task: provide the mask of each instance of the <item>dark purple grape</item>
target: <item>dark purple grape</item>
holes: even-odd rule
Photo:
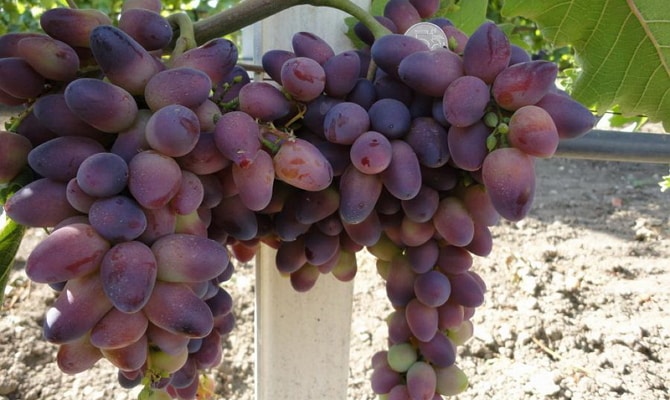
[[[213,316],[207,304],[193,293],[189,287],[182,283],[172,283],[157,281],[149,299],[145,306],[144,311],[150,322],[169,332],[191,338],[205,337],[213,330]]]
[[[370,120],[370,125],[372,129],[385,135],[390,139],[398,139],[407,133],[410,127],[412,119],[410,112],[406,105],[399,100],[388,98],[383,98],[378,100],[369,108],[368,112]]]
[[[161,237],[150,246],[155,257],[157,265],[157,279],[167,282],[198,282],[213,279],[225,271],[228,264],[228,252],[224,246],[214,240],[204,237],[186,234],[172,234]]]
[[[500,148],[492,152],[486,157],[482,166],[482,176],[493,205],[503,218],[513,221],[518,221],[525,217],[530,210],[533,201],[535,189],[535,179],[534,162],[532,158],[520,150],[513,148]]]
[[[223,38],[216,38],[206,42],[200,46],[188,50],[171,59],[171,65],[173,68],[180,67],[190,67],[201,71],[208,75],[213,85],[217,85],[223,82],[233,71],[238,58],[238,50],[235,44],[230,40]]]
[[[90,35],[94,28],[101,25],[111,25],[112,22],[109,16],[99,10],[93,9],[83,9],[58,7],[47,10],[40,15],[40,27],[50,36],[66,43],[73,47],[90,47]]]
[[[199,121],[195,113],[190,109],[182,105],[176,104],[171,104],[158,109],[149,119],[146,124],[145,133],[147,144],[153,149],[164,155],[172,157],[180,157],[185,155],[194,149],[198,141],[200,133],[200,126]]]
[[[332,167],[328,161],[316,147],[310,143],[300,138],[284,142],[273,158],[276,177],[292,186],[305,190],[312,191],[317,191],[322,190],[329,186],[333,178],[333,171]]]
[[[436,334],[440,334],[437,329],[438,319],[437,309],[426,305],[415,298],[408,302],[405,308],[405,316],[410,329],[414,337],[418,340],[424,342],[430,341]]]
[[[75,115],[90,125],[103,132],[116,133],[125,130],[133,124],[138,112],[138,106],[131,94],[119,86],[98,79],[88,78],[80,78],[67,85],[64,94],[67,106]]]
[[[79,167],[76,178],[79,188],[87,194],[96,197],[107,197],[115,195],[119,193],[125,188],[128,178],[128,167],[126,162],[119,156],[113,153],[96,153],[86,158]]]
[[[103,349],[110,349],[126,347],[138,341],[144,335],[149,323],[143,312],[127,313],[123,312],[115,308],[113,308],[98,321],[91,331],[90,341],[95,347]]]
[[[407,85],[418,92],[434,97],[441,97],[451,82],[463,75],[463,69],[461,57],[448,49],[440,48],[428,51],[420,51],[409,55],[402,60],[398,67],[398,73],[401,80]]]
[[[260,140],[260,132],[257,122],[247,113],[240,111],[234,111],[223,114],[215,126],[214,140],[219,151],[227,158],[231,160],[238,165],[244,167],[253,162],[261,148]]]
[[[46,128],[54,132],[60,136],[82,136],[89,137],[106,144],[115,138],[113,136],[102,132],[82,120],[71,111],[68,106],[62,93],[40,96],[33,105],[33,111],[35,115]]]
[[[378,175],[366,174],[360,171],[351,164],[340,178],[339,185],[340,199],[339,214],[343,222],[351,224],[356,224],[361,222],[370,215],[373,211],[382,189],[382,181]]]
[[[362,134],[370,129],[370,119],[366,110],[358,104],[350,102],[343,102],[335,105],[326,113],[324,120],[324,135],[330,142],[341,144],[351,144]]]
[[[367,131],[358,137],[353,143],[350,149],[351,164],[364,174],[376,174],[381,172],[389,166],[392,156],[392,147],[390,142],[385,136],[378,132],[374,131]]]
[[[335,55],[328,60],[323,66],[326,78],[325,87],[325,93],[330,96],[343,98],[350,93],[358,81],[361,67],[361,61],[358,53],[352,50],[343,52]]]
[[[419,162],[416,154],[409,144],[401,140],[391,140],[392,150],[392,159],[389,165],[381,174],[382,181],[385,187],[392,195],[401,200],[407,200],[416,196],[421,188],[421,171]]]
[[[465,73],[479,78],[487,84],[491,84],[499,73],[509,65],[509,61],[511,57],[511,48],[509,40],[503,31],[493,22],[486,22],[481,25],[475,31],[469,38],[463,50],[463,65]]]
[[[272,80],[282,85],[281,76],[281,70],[284,63],[288,60],[296,57],[294,52],[287,50],[274,49],[267,51],[262,55],[261,62],[263,69],[269,76]]]
[[[167,19],[162,16],[157,12],[145,9],[136,8],[123,10],[120,15],[118,23],[118,27],[134,39],[144,48],[150,51],[163,49],[169,44],[172,38],[172,29]]]
[[[17,57],[0,58],[0,90],[6,94],[14,98],[23,99],[36,98],[43,92],[46,79],[33,69],[28,62],[21,58]]]
[[[47,178],[42,178],[36,180],[21,188],[10,197],[4,205],[4,211],[7,216],[19,224],[31,227],[54,227],[67,218],[79,215],[79,212],[70,205],[67,199],[66,192],[66,183],[60,182]]]
[[[291,95],[295,100],[303,102],[308,102],[320,96],[325,88],[326,80],[326,74],[323,67],[319,63],[312,59],[307,57],[295,57],[285,61],[282,66],[280,72],[280,80],[285,91]]]
[[[419,117],[413,119],[408,132],[405,136],[404,140],[410,145],[415,152],[421,165],[432,168],[436,168],[446,164],[450,157],[450,152],[447,131],[436,121],[432,118],[428,117]]]
[[[447,243],[456,246],[465,246],[471,242],[474,235],[474,224],[469,214],[459,198],[453,197],[446,197],[441,200],[438,208],[433,218],[433,223],[436,230]]]
[[[32,145],[29,139],[16,133],[0,130],[0,184],[4,184],[9,182],[20,173],[23,168],[27,165],[29,155],[32,150]]]
[[[90,37],[90,46],[96,61],[105,74],[109,81],[135,95],[140,95],[144,93],[144,89],[147,83],[155,74],[164,69],[162,63],[154,57],[129,35],[120,29],[110,25],[101,25],[92,29]]]
[[[351,90],[346,97],[346,101],[352,102],[357,104],[368,110],[377,99],[376,91],[373,83],[365,78],[359,78],[354,86]]]
[[[312,33],[306,32],[296,32],[292,38],[292,44],[293,52],[299,57],[308,57],[323,65],[325,64],[327,60],[335,54],[331,46],[322,38]]]
[[[422,19],[423,18],[430,18],[439,10],[440,6],[440,0],[409,0],[411,4],[415,7]]]
[[[144,97],[147,104],[152,111],[157,111],[164,107],[172,105],[181,105],[191,109],[195,109],[208,99],[212,86],[212,82],[207,74],[197,69],[190,67],[174,67],[157,73],[148,80],[144,89]]]
[[[181,169],[175,160],[169,157],[152,150],[148,150],[139,153],[133,157],[129,163],[129,174],[128,187],[132,195],[142,207],[151,209],[160,208],[168,204],[169,202],[179,189],[180,183],[182,176]]]
[[[491,132],[491,128],[487,127],[483,122],[479,121],[471,125],[463,127],[450,126],[448,136],[448,143],[452,163],[460,169],[468,171],[475,171],[480,169],[485,158],[488,153],[487,144],[487,139]]]
[[[555,93],[547,93],[536,105],[542,108],[550,114],[556,126],[560,139],[566,139],[575,138],[583,135],[592,129],[596,123],[596,119],[591,111],[575,100],[567,96]]]
[[[474,76],[467,75],[456,79],[449,85],[444,93],[443,100],[443,109],[446,119],[452,126],[465,127],[473,124],[483,117],[490,100],[489,87],[484,81]]]
[[[409,27],[419,22],[421,22],[422,18],[418,11],[409,0],[389,0],[386,4],[383,11],[383,15],[391,20],[397,28],[399,33],[403,33],[407,31]]]
[[[235,183],[238,188],[240,198],[246,207],[254,211],[259,211],[268,206],[272,198],[275,173],[272,156],[264,151],[259,151],[253,162],[243,167],[233,163],[232,170],[232,176]]]
[[[239,110],[246,113],[252,117],[264,121],[273,121],[287,116],[291,110],[291,106],[289,102],[282,92],[270,83],[264,82],[252,82],[243,86],[239,92]]]
[[[132,199],[122,195],[99,199],[94,202],[89,209],[89,219],[90,223],[100,235],[112,242],[120,242],[133,240],[139,237],[143,233],[147,226],[147,218],[140,206]]]
[[[389,34],[376,40],[371,47],[371,54],[374,61],[383,71],[392,76],[398,77],[398,66],[403,59],[414,52],[429,50],[426,44],[422,41],[413,37],[402,35],[404,34]],[[400,33],[405,31],[399,27]]]

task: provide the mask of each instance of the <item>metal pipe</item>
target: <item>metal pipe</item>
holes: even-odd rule
[[[554,157],[578,159],[648,163],[670,164],[670,134],[659,134],[635,132],[625,132],[601,130],[593,130],[578,138],[561,141]]]

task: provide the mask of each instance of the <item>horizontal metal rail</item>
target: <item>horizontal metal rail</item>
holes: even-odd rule
[[[646,163],[670,164],[670,134],[662,134],[635,132],[626,132],[602,130],[593,130],[578,138],[561,141],[554,157],[576,159]]]

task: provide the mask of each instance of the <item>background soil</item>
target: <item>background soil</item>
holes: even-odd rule
[[[493,228],[495,248],[490,257],[477,259],[474,268],[489,284],[485,303],[474,316],[475,336],[460,349],[457,362],[470,378],[471,387],[456,399],[626,399],[647,400],[670,399],[670,213],[670,193],[661,193],[657,183],[668,171],[667,166],[657,165],[556,159],[537,162],[538,184],[535,204],[530,216],[520,223],[503,223]],[[73,377],[60,372],[54,361],[56,347],[42,340],[40,329],[46,307],[55,299],[48,286],[29,283],[22,268],[29,251],[45,234],[32,230],[22,245],[0,313],[0,400],[65,399],[133,399],[138,391],[121,389],[116,382],[116,371],[104,360],[91,370]],[[385,347],[386,333],[384,318],[390,310],[381,279],[376,276],[373,259],[361,253],[358,275],[355,280],[350,358],[349,400],[375,400],[368,385],[371,354]],[[236,301],[237,327],[225,342],[224,363],[216,370],[218,399],[253,400],[253,378],[254,264],[242,264],[226,286]]]

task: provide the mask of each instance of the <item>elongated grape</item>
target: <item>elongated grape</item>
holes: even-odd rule
[[[417,222],[406,216],[404,216],[401,222],[399,234],[400,234],[399,238],[402,244],[406,246],[418,246],[423,244],[435,236],[435,228],[432,221],[421,222]]]
[[[491,133],[491,129],[486,126],[483,122],[477,121],[471,125],[463,127],[454,126],[452,125],[449,129],[447,140],[451,158],[453,164],[463,170],[470,171],[475,171],[480,169],[488,152],[486,144],[486,139]]]
[[[496,78],[492,86],[491,92],[497,104],[501,107],[507,110],[513,111],[525,106],[535,104],[551,90],[554,85],[558,70],[558,66],[552,62],[541,60],[537,60],[513,65],[503,70]]]
[[[364,219],[360,222],[355,224],[350,224],[343,221],[342,225],[347,237],[356,244],[363,246],[371,246],[377,243],[382,234],[382,230],[381,222],[377,213],[373,211]],[[346,236],[343,232],[340,236]]]
[[[433,366],[424,361],[417,361],[408,369],[406,377],[407,391],[411,399],[419,399],[432,400],[435,394],[437,385],[437,378]]]
[[[31,280],[42,283],[52,283],[61,282],[86,275],[97,270],[105,254],[111,248],[110,243],[97,233],[92,226],[81,223],[75,223],[56,230],[39,243],[30,254],[26,261],[26,273]],[[53,257],[56,251],[60,257]]]
[[[133,313],[125,313],[113,307],[106,315],[101,318],[91,330],[90,341],[93,346],[100,348],[108,349],[125,347],[139,340],[145,333],[149,323],[145,315],[140,311]]]
[[[172,283],[157,281],[151,296],[144,309],[149,321],[167,331],[189,337],[204,337],[211,332],[213,325],[213,318],[210,310],[206,303],[194,294],[189,287],[182,283]]]
[[[69,81],[75,78],[79,67],[80,61],[78,56],[74,49],[65,43],[48,36],[35,36],[22,39],[18,44],[18,54],[32,66],[35,71],[47,79],[59,81]]]
[[[100,269],[100,278],[103,292],[119,311],[131,313],[141,310],[147,302],[155,285],[157,270],[156,260],[150,248],[142,242],[136,241],[117,243],[107,252],[102,261]]]
[[[299,57],[307,57],[316,61],[322,65],[335,54],[331,46],[322,38],[315,34],[307,32],[297,32],[292,37],[292,43],[291,41],[293,52]]]
[[[426,361],[437,367],[447,367],[454,364],[456,355],[456,351],[454,343],[452,343],[450,339],[441,332],[438,332],[432,339],[426,342],[419,342],[418,346],[419,350]]]
[[[98,233],[108,240],[115,242],[129,241],[138,238],[145,230],[147,226],[147,219],[145,214],[139,204],[133,199],[124,195],[119,195],[97,199],[92,205],[89,210],[89,221]]]
[[[216,207],[212,209],[212,228],[221,230],[227,234],[239,240],[250,240],[254,238],[258,231],[258,220],[253,211],[246,207],[238,195],[234,195],[223,199]]]
[[[368,111],[377,98],[376,91],[373,83],[368,80],[363,78],[359,78],[354,86],[344,99],[347,101],[352,102],[358,104]]]
[[[576,138],[583,135],[592,129],[596,123],[596,119],[591,111],[575,100],[567,96],[556,93],[547,93],[536,105],[542,108],[550,114],[556,126],[560,139]]]
[[[45,339],[50,342],[60,344],[73,341],[83,336],[112,308],[112,304],[106,297],[102,289],[102,283],[98,274],[89,274],[84,276],[68,280],[63,290],[58,296],[53,305],[47,310],[43,326],[43,331]]]
[[[58,366],[61,371],[67,374],[75,374],[83,372],[93,367],[103,356],[99,349],[91,344],[88,335],[83,336],[71,342],[62,344],[58,347],[58,351],[56,355],[56,361]]]
[[[457,197],[446,197],[441,200],[438,208],[433,218],[433,223],[437,231],[446,242],[455,246],[465,246],[470,243],[474,235],[474,224],[463,203]]]
[[[373,83],[377,98],[380,99],[388,98],[397,100],[408,106],[409,108],[414,98],[414,91],[397,78],[387,73],[382,70],[378,70]]]
[[[112,349],[100,349],[105,358],[113,365],[122,371],[135,371],[141,369],[147,360],[149,346],[146,335],[143,335],[139,340],[124,347]]]
[[[421,165],[432,168],[436,168],[446,164],[450,157],[450,152],[447,131],[435,119],[428,117],[419,117],[413,119],[408,132],[405,136],[405,140],[412,148],[416,154]]]
[[[130,36],[119,28],[109,25],[102,25],[92,29],[90,37],[90,46],[97,63],[110,81],[134,95],[139,95],[143,94],[148,81],[156,74],[164,69],[163,65]]]
[[[444,368],[436,368],[436,375],[437,379],[436,392],[444,396],[452,396],[461,393],[467,389],[468,385],[468,379],[464,372],[456,365],[452,365]]]
[[[487,84],[493,83],[497,75],[509,65],[509,61],[511,57],[511,47],[508,39],[504,32],[495,24],[491,22],[486,22],[478,27],[475,31],[469,38],[463,50],[463,62],[464,72],[468,75],[474,76],[479,78]]]
[[[490,99],[489,89],[486,83],[481,79],[475,76],[466,75],[456,79],[449,85],[444,93],[443,100],[443,108],[446,119],[452,126],[465,127],[473,124],[483,117]]]
[[[540,107],[532,105],[526,105],[516,110],[512,115],[509,122],[509,131],[507,136],[511,146],[516,148],[531,156],[545,158],[553,156],[559,144],[559,135],[555,124],[550,114]]]
[[[475,223],[482,224],[486,226],[492,226],[497,224],[500,218],[500,216],[493,206],[485,186],[481,184],[472,184],[463,190],[459,195],[472,218]]]
[[[386,4],[383,11],[383,15],[393,21],[397,27],[399,32],[403,33],[407,31],[409,27],[421,21],[422,17],[409,0],[389,0]]]
[[[420,341],[426,342],[432,339],[435,335],[437,331],[438,318],[437,309],[424,304],[415,298],[409,301],[405,309],[405,315],[409,327],[416,339]]]
[[[419,162],[416,154],[409,144],[400,140],[392,140],[392,157],[391,162],[387,168],[380,174],[385,188],[394,196],[401,200],[407,200],[416,196],[421,188],[421,171]]]
[[[105,150],[101,144],[94,140],[89,138],[72,136],[65,136],[50,140],[34,148],[28,155],[28,162],[31,168],[37,172],[41,176],[64,182],[68,181],[76,176],[79,167],[84,160],[94,154],[103,153]]]
[[[420,190],[414,198],[407,200],[402,200],[401,205],[407,217],[412,220],[420,223],[430,221],[438,207],[439,201],[439,194],[436,190],[425,185],[422,185]]]
[[[350,149],[350,156],[352,164],[360,171],[366,174],[377,174],[384,170],[390,164],[392,156],[392,146],[388,139],[380,133],[375,131],[367,131],[358,137],[353,143]]]
[[[128,167],[126,162],[119,156],[113,153],[108,153],[96,153],[86,158],[79,166],[76,177],[79,188],[87,194],[96,197],[107,197],[115,195],[119,193],[125,188],[128,178]]]
[[[39,96],[43,92],[46,81],[41,75],[32,68],[28,62],[21,58],[17,57],[9,57],[0,59],[0,90],[9,95],[15,98],[24,99],[34,98]]]
[[[215,173],[229,166],[231,161],[222,154],[215,143],[215,137],[213,133],[205,133],[201,132],[195,147],[187,154],[176,159],[182,169],[187,170],[198,175],[206,175]]]
[[[242,86],[239,92],[239,111],[246,113],[253,118],[263,121],[273,121],[287,116],[291,110],[291,106],[288,100],[278,88],[269,83],[255,81]]]
[[[146,140],[145,131],[146,123],[152,114],[150,110],[144,109],[139,109],[134,122],[127,128],[117,134],[113,144],[111,145],[110,152],[114,153],[122,157],[127,163],[139,152],[150,149]]]
[[[157,12],[145,9],[137,8],[123,10],[119,16],[118,27],[125,32],[142,46],[145,50],[158,50],[167,46],[172,38],[172,29],[168,21]]]
[[[405,253],[413,271],[419,274],[425,273],[433,269],[437,264],[439,253],[439,248],[436,240],[431,239],[420,245],[407,247]]]
[[[438,312],[439,322],[438,326],[441,331],[457,327],[463,322],[465,314],[464,313],[464,307],[461,305],[453,301],[448,301],[438,308]]]
[[[398,33],[386,35],[376,40],[371,47],[371,55],[373,60],[383,71],[392,76],[398,77],[398,68],[401,61],[410,54],[420,51],[425,51],[429,50],[428,46],[422,41],[413,37]],[[405,32],[402,28],[398,27],[399,32]]]
[[[393,370],[386,364],[374,368],[370,378],[372,391],[377,394],[385,394],[390,392],[392,388],[401,383],[402,381],[401,375],[397,372]]]
[[[461,247],[451,245],[447,245],[440,248],[437,264],[440,270],[449,275],[460,274],[465,272],[470,269],[473,263],[472,255],[466,250]]]
[[[198,118],[195,112],[185,106],[178,104],[169,104],[159,109],[151,116],[147,122],[145,130],[146,140],[151,148],[165,155],[172,157],[178,157],[186,155],[196,147],[200,133],[200,126]]]
[[[231,160],[236,164],[245,167],[254,160],[261,147],[259,140],[260,133],[257,122],[247,113],[239,111],[234,111],[223,114],[217,123],[214,134],[214,140],[217,147],[225,157]]]
[[[198,47],[190,49],[175,57],[171,61],[173,67],[191,67],[205,72],[209,77],[214,85],[221,83],[232,72],[238,59],[238,49],[232,41],[224,38],[217,38],[210,40]]]
[[[397,100],[388,98],[380,99],[373,103],[369,110],[370,124],[372,129],[381,133],[391,139],[397,139],[404,135],[409,129],[411,125],[411,117],[410,112],[406,105]]]
[[[0,130],[0,184],[8,183],[21,172],[28,162],[28,156],[32,149],[32,145],[29,139],[16,133]]]
[[[478,282],[477,279],[472,276],[470,271],[464,273],[450,276],[449,278],[452,289],[450,301],[452,301],[465,307],[477,307],[484,303],[484,290]]]
[[[284,142],[273,158],[276,177],[292,186],[305,190],[312,191],[317,191],[322,190],[329,186],[332,181],[333,175],[333,170],[330,164],[314,145],[300,138]]]
[[[40,96],[35,103],[33,110],[36,116],[45,127],[61,136],[85,136],[96,140],[104,144],[111,142],[114,138],[113,136],[102,132],[82,120],[69,109],[62,93]]]
[[[0,36],[0,58],[19,57],[18,46],[19,41],[25,38],[32,37],[37,37],[46,36],[42,33],[32,32],[10,32],[4,34]]]
[[[400,255],[393,258],[391,262],[386,281],[386,293],[393,307],[405,307],[409,301],[414,298],[414,290],[413,283],[416,275],[405,256]]]
[[[222,343],[222,338],[218,331],[214,330],[212,332],[203,338],[200,349],[188,357],[195,359],[197,368],[201,370],[213,368],[220,364],[222,359],[223,346]]]
[[[391,312],[391,314],[387,317],[386,321],[388,326],[388,331],[389,339],[392,343],[396,343],[409,342],[412,335],[412,333],[407,323],[405,316],[404,308],[400,308]]]
[[[154,254],[157,265],[157,279],[168,282],[193,282],[204,281],[215,278],[227,268],[228,262],[228,253],[224,246],[214,240],[199,236],[183,234],[173,234],[161,237],[152,244],[151,249]]]
[[[307,225],[315,223],[324,219],[337,211],[339,206],[340,198],[339,192],[330,186],[320,191],[304,191],[298,194],[296,201],[297,204],[295,216],[296,220]]]
[[[330,58],[323,66],[326,81],[324,90],[329,96],[338,97],[343,97],[352,91],[358,80],[361,67],[361,61],[357,52],[351,50],[339,53]]]
[[[333,106],[324,117],[324,135],[330,142],[341,144],[352,144],[358,137],[369,129],[370,125],[370,119],[366,110],[356,103],[347,102],[343,102]]]
[[[434,97],[441,97],[451,82],[463,75],[463,69],[461,57],[450,50],[442,48],[438,48],[430,51],[420,51],[409,55],[402,60],[398,67],[398,73],[401,80],[413,89],[421,93]]]
[[[212,86],[211,80],[207,74],[197,69],[190,67],[174,67],[159,72],[152,76],[147,82],[143,92],[145,100],[150,109],[157,111],[162,108],[169,106],[180,105],[191,109],[195,109],[205,101],[209,96]]]
[[[296,100],[304,102],[308,102],[316,98],[321,95],[325,87],[326,81],[326,75],[322,66],[316,61],[307,57],[294,57],[284,62],[280,71],[280,75],[283,88]]]
[[[147,150],[135,155],[128,164],[129,170],[128,188],[135,199],[142,207],[149,208],[159,208],[167,205],[177,192],[179,188],[182,175],[180,167],[174,159],[159,153],[152,150]]]
[[[418,12],[421,18],[429,18],[433,16],[439,9],[440,5],[440,0],[408,0],[414,7]]]
[[[532,205],[535,189],[534,160],[520,150],[513,148],[502,148],[493,151],[486,158],[482,166],[482,176],[493,205],[502,217],[511,221],[517,221],[526,216]]]
[[[241,200],[248,209],[255,211],[259,211],[268,206],[272,198],[275,173],[272,156],[264,151],[259,151],[254,161],[243,168],[236,164],[232,165],[232,177],[239,191],[239,195]]]
[[[343,222],[350,224],[356,224],[361,222],[370,215],[373,210],[382,190],[382,181],[378,175],[366,174],[351,165],[345,170],[344,174],[340,177],[339,186],[340,197],[339,214]]]
[[[33,227],[54,227],[62,221],[67,218],[79,215],[79,212],[70,205],[67,199],[66,192],[66,184],[47,178],[42,178],[36,180],[21,188],[10,197],[4,205],[4,211],[9,218],[22,225]]]
[[[138,112],[138,106],[131,94],[119,86],[98,79],[88,78],[80,78],[67,85],[64,94],[67,105],[73,113],[87,123],[103,132],[115,133],[125,130],[133,124]]]
[[[64,42],[74,47],[90,47],[90,35],[94,28],[100,25],[111,25],[112,22],[109,16],[99,10],[93,9],[67,8],[59,7],[44,11],[40,17],[40,27],[50,36]]]
[[[451,292],[451,288],[449,280],[444,274],[437,270],[433,270],[419,275],[414,282],[414,289],[417,299],[424,304],[428,306],[437,308],[447,301]]]
[[[281,74],[281,70],[284,63],[288,60],[296,57],[295,53],[289,50],[274,49],[267,51],[262,55],[261,62],[263,69],[269,76],[272,80],[282,85]]]

